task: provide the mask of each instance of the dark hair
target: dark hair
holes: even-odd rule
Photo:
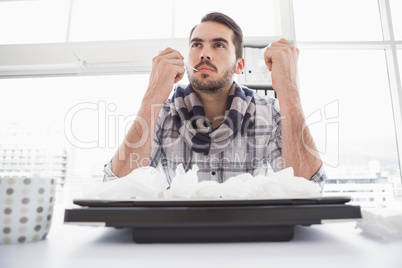
[[[206,14],[201,20],[201,23],[210,21],[219,23],[224,25],[230,28],[234,33],[233,40],[232,40],[235,46],[236,59],[242,58],[243,50],[243,34],[241,29],[239,26],[233,19],[226,15],[222,13],[216,12]],[[198,25],[197,25],[192,28],[192,29],[190,33],[190,40],[193,33],[193,32]]]

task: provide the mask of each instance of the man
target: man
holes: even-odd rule
[[[276,92],[278,99],[260,97],[252,91],[233,82],[234,73],[240,74],[244,68],[245,62],[242,56],[243,36],[240,27],[229,17],[220,13],[210,13],[203,17],[202,21],[192,29],[189,42],[188,64],[196,69],[187,68],[187,73],[190,83],[187,87],[176,86],[172,99],[168,99],[174,85],[182,79],[186,71],[184,64],[184,57],[176,50],[167,48],[154,58],[148,86],[136,119],[128,132],[124,142],[112,159],[105,167],[105,180],[124,176],[137,168],[150,165],[155,167],[161,164],[169,181],[174,177],[176,166],[182,163],[186,171],[195,164],[199,167],[198,175],[200,180],[213,180],[222,182],[230,177],[247,172],[255,175],[268,172],[269,165],[275,171],[288,167],[293,167],[295,175],[320,183],[325,180],[325,172],[311,136],[305,122],[296,81],[298,49],[284,39],[271,44],[266,50],[264,55],[265,63],[271,72],[273,88]],[[279,103],[281,110],[279,114]]]

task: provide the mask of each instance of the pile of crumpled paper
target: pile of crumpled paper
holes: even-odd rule
[[[84,186],[83,198],[90,199],[124,200],[131,199],[244,199],[267,198],[299,198],[316,197],[321,195],[321,187],[317,184],[300,177],[295,177],[292,168],[288,168],[276,173],[273,173],[268,176],[259,175],[254,177],[250,174],[246,173],[230,178],[224,182],[220,183],[213,181],[203,181],[199,182],[197,175],[198,167],[194,166],[189,171],[185,172],[182,165],[179,165],[176,170],[176,175],[169,186],[163,172],[158,169],[151,167],[140,168],[135,170],[127,176],[107,182]]]

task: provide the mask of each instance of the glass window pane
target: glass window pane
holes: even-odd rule
[[[68,110],[79,102],[90,101],[98,99],[106,100],[109,102],[114,102],[117,106],[117,112],[129,114],[137,111],[141,102],[142,96],[147,87],[149,75],[106,75],[104,76],[92,76],[41,78],[0,79],[0,95],[5,97],[0,98],[0,114],[8,116],[2,118],[1,123],[20,123],[39,122],[38,118],[42,118],[51,125],[64,128],[64,118]],[[26,106],[26,110],[21,108]]]
[[[30,155],[33,162],[42,160],[35,159],[36,155],[32,156],[32,149],[46,151],[67,151],[68,164],[64,182],[69,190],[69,195],[66,191],[67,202],[71,202],[72,198],[80,196],[83,185],[102,180],[103,174],[103,165],[109,161],[122,141],[138,110],[144,93],[147,87],[149,75],[116,75],[72,77],[5,79],[0,79],[0,94],[7,97],[0,98],[0,114],[4,115],[0,123],[0,164],[0,176],[10,173],[11,163],[19,168],[18,172],[24,170],[31,171],[29,166],[25,166],[22,158]],[[7,156],[7,164],[3,160],[3,156]]]
[[[398,64],[400,75],[401,81],[402,79],[402,50],[397,50]],[[401,82],[402,84],[402,81]]]
[[[382,40],[382,33],[377,0],[343,0],[331,1],[309,0],[293,0],[294,8],[296,39],[299,41],[378,41]]]
[[[343,178],[346,183],[364,179],[375,183],[381,180],[389,185],[400,180],[395,133],[384,50],[365,50],[361,51],[353,50],[322,50],[316,51],[302,50],[300,55],[299,70],[300,87],[304,109],[307,120],[325,164],[327,174],[330,179]]]
[[[75,2],[70,41],[90,41],[113,40],[140,39],[165,38],[170,38],[172,29],[172,1],[166,0],[138,1],[126,0],[80,0]]]
[[[401,41],[402,39],[402,16],[399,14],[401,14],[402,6],[402,1],[400,0],[390,0],[390,4],[392,19],[393,28],[394,32],[395,39]]]
[[[69,0],[43,0],[41,1],[12,1],[0,2],[0,44],[42,43],[53,42],[64,42],[66,38],[69,8]]]
[[[235,20],[243,30],[243,35],[248,37],[257,36],[276,36],[275,28],[274,9],[273,0],[250,0],[246,2],[238,0],[233,0],[229,2],[225,1],[206,0],[201,2],[192,0],[175,0],[175,37],[183,37],[188,38],[192,28],[199,23],[204,15],[210,12],[216,11],[221,12],[229,16]],[[245,12],[244,8],[245,5],[254,8],[249,12]]]

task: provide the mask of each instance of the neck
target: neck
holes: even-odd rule
[[[205,113],[205,117],[216,127],[220,125],[223,122],[226,109],[228,96],[232,87],[232,82],[229,85],[214,93],[201,91],[194,89],[194,91],[197,95],[204,109]]]

